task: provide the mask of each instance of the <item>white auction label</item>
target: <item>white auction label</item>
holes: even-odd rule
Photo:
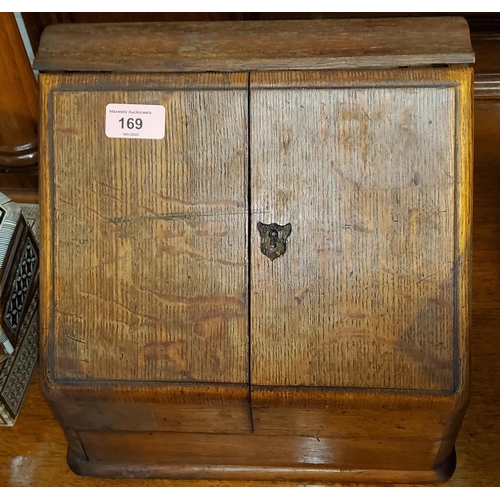
[[[105,132],[107,137],[112,138],[145,139],[163,139],[165,135],[165,109],[163,105],[121,104],[111,103],[106,106]]]

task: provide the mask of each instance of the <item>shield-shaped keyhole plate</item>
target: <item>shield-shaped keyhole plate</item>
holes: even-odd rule
[[[291,232],[292,228],[290,223],[283,226],[274,223],[270,224],[264,224],[258,221],[257,226],[261,239],[261,252],[273,261],[275,259],[285,253],[287,239]]]

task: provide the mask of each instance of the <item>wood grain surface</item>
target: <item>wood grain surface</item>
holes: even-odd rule
[[[23,12],[22,16],[34,51],[38,50],[41,34],[48,25],[62,23],[112,23],[135,22],[175,22],[254,21],[313,19],[384,18],[396,17],[403,18],[414,17],[450,17],[451,13],[441,12],[401,12],[397,13],[383,12],[370,12],[366,13],[356,12],[241,12],[234,13],[220,12],[132,12],[83,12],[57,13]],[[469,25],[472,35],[498,31],[500,24],[500,16],[496,13],[491,12],[487,13],[473,12],[462,13],[454,12],[453,16],[463,16]]]
[[[315,386],[453,391],[454,385],[454,349],[459,335],[454,324],[455,227],[468,226],[468,214],[460,214],[455,204],[455,183],[460,182],[456,155],[468,155],[455,116],[467,113],[467,101],[460,101],[456,85],[471,78],[467,71],[438,70],[425,72],[301,73],[257,74],[251,84],[252,242],[258,240],[256,222],[293,224],[286,254],[272,262],[260,253],[258,245],[252,244],[252,309],[251,318],[252,386]]]
[[[246,202],[246,107],[246,76],[195,75],[163,78],[160,88],[157,79],[146,76],[135,79],[136,89],[156,83],[155,90],[112,90],[113,77],[73,76],[44,77],[44,84],[53,86],[49,103],[53,132],[50,145],[53,155],[50,177],[52,200],[42,208],[54,214],[53,243],[54,267],[45,271],[44,279],[54,291],[50,303],[56,304],[50,327],[54,332],[54,378],[61,380],[87,380],[246,383],[248,370],[246,240],[247,215]],[[109,139],[104,133],[105,110],[107,103],[162,104],[166,111],[166,134],[164,140],[135,140]],[[80,90],[97,78],[103,91]]]
[[[77,75],[42,75],[40,80],[43,98],[41,166],[42,250],[46,265],[40,302],[58,304],[42,311],[41,356],[45,368],[43,383],[54,412],[63,424],[74,416],[74,427],[89,425],[97,429],[141,430],[146,426],[172,431],[247,432],[251,429],[248,386],[247,285],[247,195],[247,77],[243,75],[139,75],[122,84],[113,76]],[[166,111],[165,137],[161,140],[125,141],[105,136],[105,110],[108,103],[162,104]],[[67,428],[67,436],[75,451],[81,450],[76,432]],[[97,380],[105,381],[101,392],[94,389]],[[56,339],[48,332],[59,332]]]
[[[34,171],[21,173],[0,173],[0,191],[7,195],[9,198],[18,200],[19,203],[38,203],[38,184],[39,180],[38,173],[38,167]]]
[[[36,164],[38,160],[38,97],[37,86],[13,12],[0,12],[0,160],[0,169],[4,170],[9,167],[11,170]]]
[[[51,24],[68,23],[86,23],[161,22],[203,22],[226,21],[233,21],[249,19],[254,19],[255,16],[249,13],[197,12],[83,12],[63,13],[59,12],[55,13],[43,12],[23,12],[22,15],[34,52],[38,50],[40,39],[44,29]]]
[[[500,372],[495,354],[499,349],[496,333],[500,316],[498,309],[500,282],[498,251],[500,244],[500,206],[497,202],[500,183],[499,171],[500,157],[497,146],[500,136],[500,104],[493,100],[476,101],[475,150],[473,308],[472,334],[470,344],[472,361],[471,370],[471,401],[457,443],[458,463],[456,472],[448,484],[452,486],[497,486],[500,475],[500,449],[498,445],[500,434],[500,410],[496,395],[500,382]],[[287,474],[284,470],[280,481],[273,475],[260,471],[261,482],[180,480],[152,480],[126,479],[116,480],[94,479],[75,476],[66,465],[66,440],[40,392],[38,373],[33,381],[16,427],[0,430],[0,485],[35,485],[142,486],[203,485],[304,484],[286,480]],[[365,412],[357,417],[353,415],[353,424],[363,429],[380,423],[367,421]],[[412,418],[405,420],[394,411],[395,420],[388,423],[411,427]],[[302,421],[307,428],[310,412],[301,410]],[[431,424],[425,431],[434,432]],[[389,470],[388,482],[394,477]],[[127,398],[125,389],[120,398]],[[399,432],[397,425],[392,432]],[[306,482],[314,485],[314,479]],[[273,418],[272,425],[277,425]]]
[[[147,444],[150,434],[158,445],[179,440],[190,475],[197,475],[199,466],[258,466],[277,466],[344,469],[414,470],[416,475],[450,469],[451,454],[467,396],[467,309],[470,215],[470,69],[300,73],[258,73],[248,86],[247,74],[109,75],[92,74],[42,75],[42,247],[45,277],[42,288],[42,356],[45,390],[77,461],[141,463],[146,467],[160,465]],[[104,111],[108,103],[161,104],[166,108],[166,135],[163,140],[126,141],[105,137]],[[271,217],[271,222],[297,221],[296,246],[279,260],[289,264],[284,276],[272,279],[259,251],[255,217]],[[325,397],[314,390],[297,398],[290,386],[343,389],[325,394],[332,411],[343,409],[337,423],[317,411]],[[395,409],[416,412],[399,434],[384,416],[392,401]],[[290,424],[300,399],[309,401],[310,415],[297,426]],[[360,441],[355,413],[373,422],[373,432]],[[284,436],[272,435],[280,418],[289,431]],[[273,410],[294,401],[285,419]],[[249,205],[252,211],[250,257],[247,230]],[[310,439],[306,456],[288,449],[301,447]],[[360,448],[371,449],[372,462],[366,462]],[[368,259],[368,248],[379,248],[375,261]],[[203,452],[199,440],[210,443],[214,451]],[[379,394],[360,394],[365,389],[386,390]],[[254,406],[250,401],[248,387],[255,388]],[[278,391],[266,396],[266,386],[276,386]],[[288,330],[286,339],[268,337]],[[252,296],[252,310],[247,307],[248,287]],[[107,431],[124,431],[108,440]],[[173,461],[164,460],[165,476]],[[252,281],[247,282],[249,259]],[[417,391],[432,391],[424,398]],[[347,364],[333,367],[336,359]]]
[[[58,24],[48,27],[43,34],[35,63],[35,69],[51,71],[102,71],[133,72],[233,71],[295,69],[378,68],[388,67],[472,63],[474,59],[465,19],[452,17],[419,19],[350,19],[340,20],[191,23],[167,23]]]
[[[221,466],[217,465],[190,467],[182,465],[170,464],[166,465],[152,464],[142,465],[130,463],[110,462],[90,462],[80,459],[69,450],[68,455],[68,464],[72,470],[81,475],[98,477],[125,478],[179,478],[182,485],[182,479],[189,479],[197,476],[211,479],[205,484],[236,485],[296,485],[317,484],[324,485],[332,484],[331,480],[347,483],[362,480],[367,484],[374,483],[384,484],[405,483],[413,481],[423,484],[442,482],[449,478],[454,466],[454,457],[440,468],[436,470],[415,471],[368,469],[335,469],[331,467],[311,466],[292,467],[284,466]],[[296,455],[307,457],[307,441],[302,441],[305,454],[301,451]],[[231,481],[216,482],[219,477],[223,477]],[[279,476],[279,483],[275,480]],[[286,451],[291,451],[287,446]]]
[[[475,99],[500,99],[500,33],[498,32],[474,34],[474,47],[478,57],[475,66]]]
[[[500,341],[497,334],[500,317],[500,205],[497,201],[500,187],[500,154],[497,145],[500,140],[500,103],[493,101],[476,102],[475,113],[475,152],[473,286],[472,332],[470,343],[472,361],[470,403],[457,442],[457,469],[447,486],[499,486],[500,468],[500,408],[496,395],[500,386],[500,368],[497,362],[497,353],[500,348]],[[315,481],[302,482],[280,481],[268,475],[262,475],[263,481],[255,482],[184,479],[179,480],[127,479],[99,479],[76,476],[68,467],[66,460],[66,440],[62,430],[50,410],[40,390],[38,371],[31,383],[24,406],[14,428],[0,428],[0,485],[27,486],[204,486],[286,485],[314,484]]]
[[[380,463],[384,463],[386,470],[416,471],[433,470],[433,457],[439,444],[433,441],[408,440],[403,448],[398,440],[390,439],[385,440],[363,439],[320,438],[319,445],[317,437],[238,435],[231,435],[178,433],[174,434],[150,432],[146,433],[129,433],[126,440],[119,432],[82,432],[78,433],[90,461],[121,462],[125,465],[130,464],[184,466],[193,463],[199,466],[228,466],[228,457],[233,458],[230,466],[251,467],[316,467],[331,468],[334,475],[339,463],[345,464],[345,469],[380,469]]]
[[[497,362],[497,353],[500,348],[500,342],[497,334],[500,317],[500,206],[497,201],[500,187],[500,153],[497,145],[500,140],[500,103],[493,101],[482,101],[475,104],[475,168],[474,201],[473,290],[472,329],[470,343],[472,361],[471,374],[470,403],[457,442],[457,467],[455,473],[446,486],[500,486],[500,406],[496,395],[500,386],[500,368]],[[263,475],[264,480],[259,482],[206,480],[98,479],[78,476],[71,472],[66,463],[66,439],[41,393],[38,372],[32,382],[24,405],[15,428],[0,428],[0,485],[29,486],[204,486],[286,485],[314,484],[315,481],[302,482],[282,481]]]

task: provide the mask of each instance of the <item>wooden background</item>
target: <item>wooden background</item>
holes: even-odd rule
[[[282,12],[274,13],[270,12],[262,13],[197,13],[193,12],[187,13],[176,12],[172,13],[98,13],[86,12],[64,13],[37,13],[31,12],[22,14],[35,54],[37,50],[41,34],[44,28],[50,24],[63,23],[90,23],[113,22],[185,22],[230,21],[276,20],[293,19],[312,19],[382,17],[411,17],[463,15],[474,32],[487,32],[496,31],[500,25],[500,13],[410,13],[344,13],[326,12],[307,13],[301,12],[290,13]]]
[[[468,19],[472,27],[478,28],[472,40],[476,51],[475,152],[474,221],[473,240],[473,311],[471,341],[471,356],[472,360],[470,405],[457,441],[458,465],[455,473],[446,486],[499,486],[500,482],[500,367],[498,360],[500,346],[500,202],[500,35],[486,32],[498,26],[498,14],[486,18],[471,14]],[[18,421],[14,428],[0,428],[0,486],[117,486],[244,485],[248,483],[233,483],[198,481],[138,480],[105,480],[78,477],[69,470],[66,463],[66,442],[61,429],[52,415],[40,391],[38,372],[36,372]],[[19,202],[37,202],[37,174],[23,175],[0,174],[0,189]],[[45,14],[35,13],[33,18],[48,19],[52,16],[79,16],[75,14]],[[33,28],[27,27],[31,37],[42,26],[35,19]],[[192,14],[187,14],[189,20],[196,20]]]

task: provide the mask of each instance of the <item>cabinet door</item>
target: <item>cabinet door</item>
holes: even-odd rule
[[[251,75],[251,148],[251,386],[270,387],[319,387],[452,392],[460,368],[455,360],[461,347],[462,311],[468,307],[463,290],[467,241],[468,205],[462,199],[469,188],[461,171],[469,166],[468,145],[461,145],[464,123],[462,108],[470,103],[464,83],[471,77],[468,70],[402,70],[371,72],[264,73]],[[292,224],[284,255],[272,260],[262,254],[257,223]]]
[[[50,356],[54,380],[126,382],[198,383],[241,384],[247,390],[248,375],[247,274],[247,109],[248,103],[247,76],[238,74],[186,75],[74,75],[44,76],[43,85],[51,89],[48,101],[48,150],[50,166],[43,199],[44,211],[51,219],[45,226],[46,241],[51,241],[45,262],[50,270],[47,301],[52,308],[47,324],[53,335]],[[110,138],[105,135],[106,106],[110,103],[161,105],[165,108],[165,134],[163,139]]]

